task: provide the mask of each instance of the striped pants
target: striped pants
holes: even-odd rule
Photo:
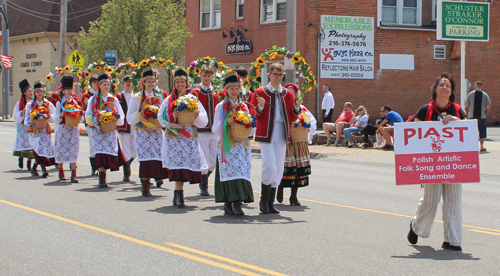
[[[423,238],[429,237],[437,210],[441,195],[443,198],[443,211],[442,209],[444,226],[444,241],[449,243],[454,246],[461,246],[462,240],[462,184],[428,184],[424,186],[424,195],[420,200],[412,225],[413,231],[419,236]]]

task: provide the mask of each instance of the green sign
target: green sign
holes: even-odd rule
[[[437,1],[437,40],[451,40],[474,41],[489,41],[489,3],[468,2],[460,1]]]

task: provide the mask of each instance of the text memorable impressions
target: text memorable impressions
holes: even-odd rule
[[[358,18],[346,17],[334,16],[330,16],[325,18],[322,28],[325,29],[347,30],[362,31],[373,31],[372,24],[372,18]]]

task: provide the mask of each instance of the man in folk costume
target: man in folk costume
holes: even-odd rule
[[[111,112],[115,111],[118,115],[116,125],[120,126],[124,124],[124,114],[118,99],[110,94],[111,84],[111,79],[108,73],[101,73],[98,77],[99,88],[96,94],[89,99],[85,117],[89,125],[88,130],[96,153],[95,158],[96,166],[99,171],[99,188],[104,188],[108,187],[106,180],[106,170],[117,171],[119,167],[126,163],[125,159],[119,145],[117,130],[109,131],[104,131],[101,129],[103,122],[97,120],[98,113],[107,108]]]
[[[250,102],[254,101],[255,95],[251,90],[246,90],[243,84],[244,84],[248,74],[247,70],[242,66],[238,66],[235,71],[238,75],[239,82],[242,84],[240,93],[242,101]],[[252,106],[250,104],[249,108],[251,113],[255,114]]]
[[[63,112],[66,105],[70,104],[74,106],[81,106],[81,103],[77,97],[73,97],[73,82],[74,80],[72,76],[63,76],[61,80],[61,94],[59,95],[60,101],[56,103],[55,120],[56,133],[55,138],[55,160],[58,165],[59,175],[59,180],[66,180],[63,167],[63,163],[69,163],[72,172],[71,177],[71,183],[78,183],[76,172],[76,164],[79,155],[80,133],[78,127],[73,127],[68,125]]]
[[[27,105],[26,110],[27,110],[24,121],[25,125],[30,126],[29,135],[29,142],[33,149],[33,153],[35,158],[35,163],[32,168],[31,172],[32,176],[38,176],[37,170],[37,166],[40,165],[43,173],[42,175],[45,179],[49,175],[46,169],[46,166],[55,165],[55,154],[54,145],[52,141],[51,133],[53,132],[49,124],[43,129],[39,129],[33,124],[33,120],[36,120],[37,109],[41,110],[48,111],[48,122],[54,123],[55,108],[53,104],[45,98],[45,85],[37,80],[34,84],[35,97]]]
[[[168,170],[163,168],[161,151],[162,149],[163,137],[161,127],[158,122],[158,118],[159,113],[154,114],[152,110],[157,111],[163,101],[163,96],[161,92],[155,89],[156,81],[152,68],[147,68],[142,73],[142,90],[134,95],[129,102],[127,116],[128,123],[134,128],[135,136],[135,146],[139,163],[139,176],[142,186],[141,190],[142,196],[148,197],[151,196],[150,190],[151,182],[151,178],[157,179],[157,187],[159,181],[163,181],[162,179],[168,178]]]
[[[262,188],[260,204],[259,203],[260,210],[263,214],[280,212],[274,206],[274,200],[276,195],[276,191],[281,181],[283,175],[286,150],[286,145],[290,140],[289,127],[291,122],[295,121],[300,111],[300,106],[303,101],[302,98],[296,101],[292,92],[281,86],[281,82],[285,71],[284,66],[280,63],[274,63],[269,66],[269,75],[270,82],[267,86],[259,88],[255,91],[256,97],[252,103],[256,106],[257,128],[255,137],[255,141],[260,142],[262,165]]]
[[[204,64],[201,69],[201,83],[199,87],[194,89],[196,95],[207,112],[208,119],[208,123],[205,127],[197,129],[199,133],[199,143],[205,157],[209,169],[202,171],[202,183],[199,184],[200,190],[200,194],[203,196],[209,196],[208,187],[208,179],[211,173],[215,170],[217,155],[217,146],[219,142],[219,135],[212,133],[212,129],[214,121],[214,114],[215,108],[219,102],[217,93],[213,91],[212,78],[216,70],[216,69],[211,66],[207,67]]]
[[[188,89],[187,76],[187,71],[183,68],[179,68],[174,73],[174,89],[167,98],[163,102],[159,111],[161,125],[167,129],[163,138],[162,153],[163,167],[168,169],[168,177],[171,182],[175,181],[175,186],[173,204],[179,207],[185,207],[183,189],[185,181],[191,184],[197,184],[202,182],[202,172],[208,169],[205,158],[199,144],[197,129],[206,126],[208,122],[208,117],[202,104],[196,99],[196,103],[198,110],[195,114],[194,126],[193,124],[182,125],[178,124],[179,117],[183,115],[175,104],[183,96],[189,94],[193,94],[192,90]],[[190,101],[189,106],[194,107]]]
[[[89,80],[89,83],[91,87],[91,89],[84,93],[83,94],[81,98],[82,106],[83,110],[87,110],[89,99],[97,93],[98,89],[98,76],[93,74]],[[91,133],[87,131],[88,135],[90,152],[89,150],[89,159],[91,166],[91,175],[96,177],[97,173],[97,169],[95,159],[95,152],[93,144],[91,138]],[[86,120],[84,118],[84,122],[87,129],[89,128],[89,126]]]
[[[133,161],[137,156],[136,146],[135,141],[135,131],[132,126],[127,123],[128,115],[124,120],[124,125],[117,127],[122,147],[122,151],[124,156],[127,161],[123,166],[123,182],[130,182],[131,170],[130,166]],[[119,95],[119,101],[124,113],[127,114],[128,110],[128,105],[130,101],[133,96],[132,84],[130,76],[126,76],[123,80],[124,90]]]
[[[16,104],[14,108],[12,117],[17,125],[17,133],[13,150],[13,155],[18,157],[18,165],[20,169],[23,169],[23,158],[27,158],[27,167],[28,171],[31,170],[31,161],[34,157],[31,145],[30,146],[28,133],[29,127],[23,123],[25,118],[26,110],[26,106],[28,102],[32,100],[33,96],[33,90],[27,80],[24,79],[18,84],[22,94],[20,100]]]

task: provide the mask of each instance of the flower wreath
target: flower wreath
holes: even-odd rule
[[[215,92],[219,92],[222,91],[222,87],[224,83],[224,76],[229,69],[223,62],[216,59],[212,57],[206,56],[207,57],[199,58],[196,60],[191,62],[189,67],[187,67],[187,71],[189,75],[189,82],[193,84],[195,79],[201,76],[201,69],[204,64],[207,68],[210,65],[218,71],[214,73],[212,80]]]
[[[65,67],[55,67],[55,70],[49,73],[46,77],[46,81],[48,82],[52,82],[54,78],[63,73],[63,72],[67,72],[71,74],[77,74],[80,79],[81,75],[80,70],[78,67],[74,67],[70,65],[66,65]]]
[[[274,45],[271,50],[268,50],[264,53],[259,56],[250,68],[247,78],[247,83],[245,87],[247,89],[260,87],[260,82],[256,80],[260,75],[261,67],[265,65],[267,59],[272,60],[277,57],[285,57],[292,60],[292,64],[294,64],[296,69],[299,68],[304,79],[301,85],[301,88],[308,92],[317,87],[317,82],[314,75],[310,70],[310,65],[301,57],[300,52],[294,52],[289,51],[284,47],[278,47]]]
[[[157,58],[156,56],[152,56],[148,59],[143,59],[140,63],[136,64],[134,69],[131,68],[130,70],[133,70],[131,77],[132,84],[137,88],[137,91],[143,89],[140,87],[142,76],[142,71],[147,68],[151,68],[155,65],[163,66],[166,70],[174,70],[178,68],[178,65],[171,61],[170,59],[166,60],[162,58]],[[172,72],[173,75],[173,71]]]
[[[83,88],[83,93],[86,93],[90,78],[93,71],[102,71],[108,73],[111,77],[111,81],[112,81],[110,93],[114,95],[119,92],[118,89],[118,85],[120,82],[118,77],[125,69],[118,67],[114,69],[106,63],[101,60],[96,61],[98,62],[94,62],[88,65],[87,69],[81,72],[79,76],[80,78],[80,83]],[[134,64],[130,62],[128,66],[132,66]]]

